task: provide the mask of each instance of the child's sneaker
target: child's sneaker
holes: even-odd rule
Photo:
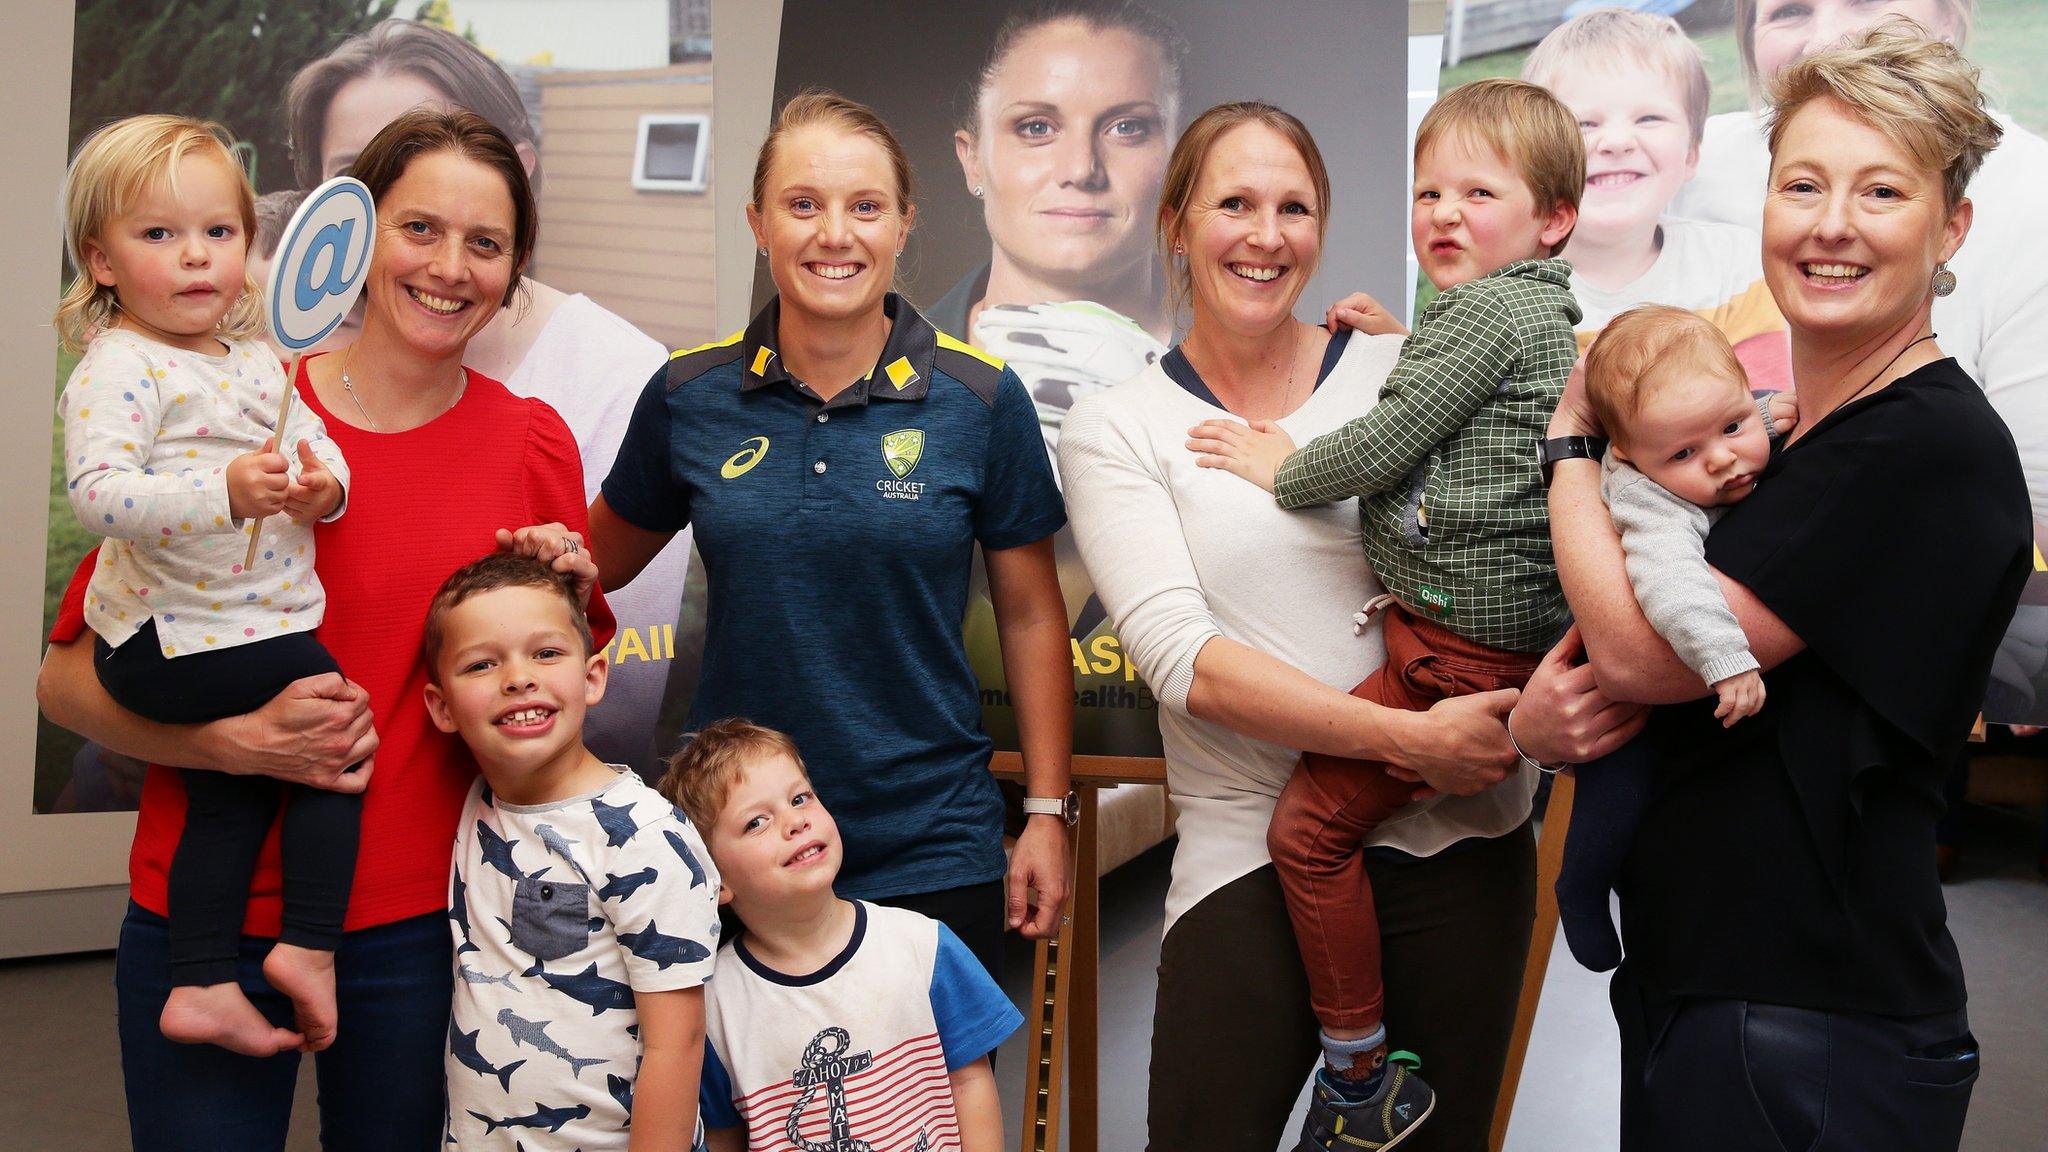
[[[1321,1069],[1317,1072],[1299,1143],[1295,1152],[1341,1152],[1348,1149],[1381,1150],[1395,1147],[1426,1120],[1434,1108],[1435,1093],[1412,1069],[1419,1066],[1419,1059],[1409,1052],[1391,1053],[1377,1093],[1358,1102],[1343,1094]]]

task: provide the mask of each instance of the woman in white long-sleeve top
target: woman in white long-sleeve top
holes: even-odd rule
[[[1159,221],[1172,289],[1194,316],[1186,341],[1137,378],[1073,407],[1059,447],[1061,477],[1080,551],[1119,636],[1155,693],[1180,837],[1167,904],[1151,1066],[1149,1136],[1155,1149],[1238,1149],[1276,1145],[1318,1048],[1316,1018],[1265,837],[1276,801],[1303,749],[1388,762],[1443,799],[1412,805],[1375,835],[1368,863],[1382,926],[1388,1029],[1428,1052],[1438,1111],[1413,1148],[1483,1148],[1508,1041],[1533,912],[1535,862],[1527,822],[1535,774],[1519,770],[1503,724],[1513,691],[1452,699],[1423,714],[1386,709],[1346,693],[1386,658],[1377,631],[1354,637],[1350,615],[1381,588],[1362,560],[1353,501],[1288,513],[1261,490],[1221,471],[1199,468],[1186,440],[1192,425],[1221,416],[1275,420],[1300,444],[1370,408],[1400,349],[1398,337],[1328,332],[1296,321],[1291,311],[1319,259],[1330,183],[1313,140],[1294,117],[1264,104],[1212,108],[1189,126],[1170,161]]]

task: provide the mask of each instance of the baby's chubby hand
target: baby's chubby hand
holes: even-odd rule
[[[1800,416],[1795,393],[1789,390],[1771,393],[1766,399],[1771,423],[1776,434],[1781,437],[1788,434],[1798,426]]]
[[[290,482],[282,509],[299,523],[310,523],[331,515],[340,504],[342,497],[342,485],[331,469],[313,453],[308,441],[301,439],[296,446],[301,466],[299,475]]]
[[[274,437],[266,440],[259,451],[238,455],[227,466],[226,473],[231,515],[236,521],[271,515],[284,510],[290,486],[289,463],[284,455],[276,451]]]
[[[1191,428],[1186,447],[1198,454],[1197,466],[1224,469],[1270,492],[1274,491],[1276,470],[1296,450],[1291,438],[1272,421],[1256,420],[1248,424],[1233,420],[1208,420]]]
[[[1756,714],[1763,705],[1766,693],[1760,670],[1752,670],[1718,681],[1713,685],[1719,700],[1714,716],[1722,721],[1724,728],[1731,727],[1740,720]]]

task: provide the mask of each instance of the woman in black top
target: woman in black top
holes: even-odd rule
[[[1765,278],[1789,323],[1800,423],[1750,495],[1714,527],[1706,552],[1767,676],[1764,711],[1727,729],[1712,719],[1713,696],[1642,618],[1625,575],[1618,540],[1601,502],[1596,463],[1559,464],[1550,501],[1559,567],[1602,694],[1662,705],[1647,729],[1659,763],[1653,800],[1619,884],[1627,958],[1611,989],[1623,1043],[1624,1149],[1955,1149],[1979,1063],[1963,1010],[1966,993],[1933,862],[1943,769],[1961,749],[2028,567],[2030,504],[2012,439],[1971,378],[1939,350],[1929,322],[1933,297],[1954,288],[1944,265],[1966,238],[1973,210],[1962,189],[2001,131],[1984,108],[1974,69],[1951,48],[1894,23],[1795,64],[1777,77],[1770,116],[1772,164],[1763,236]],[[1560,407],[1551,436],[1598,434],[1576,391]]]

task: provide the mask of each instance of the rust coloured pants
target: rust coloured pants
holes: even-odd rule
[[[1390,777],[1384,763],[1307,753],[1280,797],[1268,834],[1269,851],[1279,875],[1307,973],[1314,1013],[1324,1028],[1370,1028],[1381,1022],[1383,1007],[1379,927],[1370,882],[1360,853],[1365,840],[1381,823],[1410,801],[1418,785]],[[1504,652],[1467,640],[1396,605],[1382,617],[1387,661],[1350,694],[1392,708],[1423,712],[1441,699],[1524,685],[1541,659],[1541,653]]]

